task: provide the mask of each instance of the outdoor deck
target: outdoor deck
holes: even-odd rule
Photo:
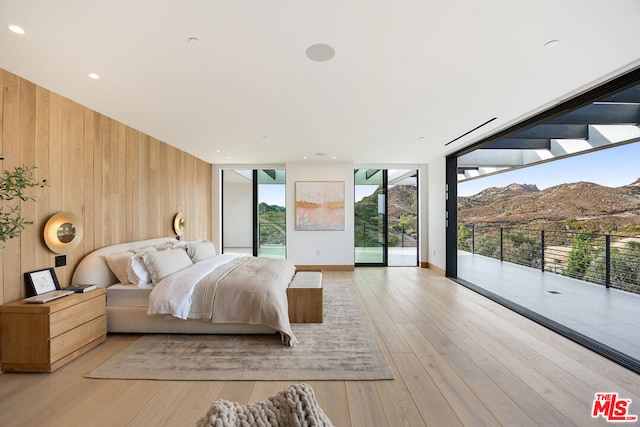
[[[551,273],[546,273],[530,268],[463,251],[458,251],[458,278],[471,283],[574,331],[640,361],[640,295],[601,286]]]

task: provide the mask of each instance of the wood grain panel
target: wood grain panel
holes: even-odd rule
[[[20,80],[16,75],[6,74],[4,80],[3,93],[3,154],[4,158],[3,167],[9,171],[20,164],[20,119]],[[11,239],[5,243],[3,251],[3,274],[4,278],[3,295],[3,301],[11,301],[22,298],[24,292],[20,275],[21,271],[21,239]]]
[[[63,97],[62,104],[62,158],[59,167],[62,173],[62,210],[76,215],[84,221],[83,211],[85,198],[83,161],[84,155],[84,108],[78,104]],[[70,283],[72,271],[83,256],[79,250],[67,254],[67,268],[58,269],[57,274],[61,283]]]
[[[94,163],[95,121],[95,113],[88,109],[84,109],[84,146],[83,169],[83,175],[85,183],[84,212],[84,224],[85,230],[93,230],[95,223],[95,209],[94,186],[95,184]],[[86,232],[81,245],[85,253],[95,247],[95,233],[88,233]]]
[[[171,221],[178,209],[187,215],[189,238],[211,238],[211,184],[210,175],[211,165],[128,126],[36,85],[0,68],[0,153],[6,158],[1,162],[4,170],[23,164],[37,167],[36,174],[39,179],[46,178],[49,184],[47,188],[34,190],[38,202],[23,204],[24,214],[34,221],[20,238],[10,240],[1,251],[0,304],[26,297],[23,272],[54,266],[54,254],[48,250],[42,239],[43,227],[50,216],[61,211],[73,212],[83,219],[85,232],[80,248],[67,255],[67,266],[55,268],[62,285],[70,283],[73,270],[79,261],[90,251],[107,245],[157,237],[173,236]]]
[[[139,203],[137,203],[138,199],[136,196],[139,183],[138,165],[139,163],[139,132],[129,127],[126,128],[125,181],[125,191],[126,239],[132,241],[136,239],[138,228],[138,223],[135,218],[134,212],[138,212]]]
[[[2,170],[5,170],[5,164],[3,154],[4,153],[3,148],[3,125],[4,119],[3,115],[4,93],[4,73],[0,71],[0,165],[2,166]],[[4,300],[4,256],[0,256],[0,268],[3,272],[3,274],[0,274],[0,301]]]
[[[51,110],[50,107],[50,92],[40,87],[36,87],[36,106],[35,141],[37,149],[35,162],[38,166],[36,173],[38,180],[47,179],[50,175],[51,166],[49,161],[50,155]],[[49,217],[50,213],[50,197],[51,193],[48,188],[36,188],[37,212],[35,219],[35,224],[45,224]],[[43,245],[36,245],[35,250],[35,257],[36,265],[53,264],[53,259],[52,253]],[[37,227],[36,230],[40,231],[41,227]],[[33,241],[37,243],[37,236]]]
[[[20,155],[20,163],[25,165],[31,167],[36,165],[36,141],[35,137],[36,125],[36,85],[21,79],[20,82],[20,114],[19,133]],[[35,255],[36,251],[37,233],[37,227],[27,226],[23,233],[25,238],[21,239],[20,252],[20,268],[24,271],[30,271],[34,270],[37,263]],[[21,209],[23,217],[32,222],[37,218],[37,205],[34,203],[21,203]],[[37,190],[32,187],[25,192],[26,197],[35,197]]]

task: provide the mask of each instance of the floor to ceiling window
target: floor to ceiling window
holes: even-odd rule
[[[354,224],[355,240],[355,265],[384,266],[416,266],[418,262],[418,199],[417,170],[357,169],[354,176],[355,190]]]
[[[640,138],[640,68],[577,96],[447,158],[447,249],[446,272],[448,276],[610,359],[636,372],[640,372],[640,346],[638,318],[640,285],[637,274],[639,261],[637,201],[630,205],[629,200],[637,200],[638,173],[635,166]],[[484,181],[488,183],[471,192],[467,190]],[[616,184],[610,182],[614,177],[625,178]],[[531,175],[523,181],[514,177],[527,174]],[[498,177],[504,177],[504,184],[495,185]]]
[[[264,169],[262,170],[257,170],[257,244],[257,256],[263,257],[280,258],[286,258],[286,204],[285,169]]]
[[[388,223],[388,236],[387,240],[388,252],[388,266],[418,266],[418,175],[417,170],[388,170],[388,213],[387,217]]]
[[[355,187],[354,229],[355,235],[355,265],[378,265],[383,266],[387,264],[387,253],[386,249],[387,241],[386,218],[387,202],[386,198],[387,176],[387,171],[382,169],[360,169],[355,171],[354,183]]]
[[[222,171],[222,205],[223,253],[247,253],[262,257],[286,258],[286,212],[285,169],[229,169]]]

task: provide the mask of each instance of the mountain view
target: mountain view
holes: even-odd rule
[[[283,206],[271,205],[261,202],[258,207],[259,229],[259,233],[260,245],[281,245],[285,244],[286,238],[286,210]]]
[[[388,191],[388,222],[389,226],[388,235],[388,246],[417,247],[417,219],[415,213],[417,209],[417,187],[409,185],[391,186]],[[379,245],[379,232],[380,228],[378,212],[378,190],[355,203],[354,213],[355,217],[355,247],[375,246]]]
[[[540,190],[533,184],[513,184],[500,188],[492,187],[472,196],[458,198],[458,225],[492,225],[515,226],[528,229],[562,231],[573,229],[583,229],[600,234],[613,234],[627,236],[640,234],[640,178],[633,183],[616,188],[612,188],[588,182],[566,183]]]
[[[614,188],[587,182],[566,183],[539,190],[536,185],[515,183],[504,187],[490,187],[472,196],[458,197],[458,249],[539,269],[543,266],[544,270],[599,284],[610,286],[640,294],[640,178],[633,183]]]

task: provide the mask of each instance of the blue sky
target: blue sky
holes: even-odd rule
[[[513,183],[526,184],[536,184],[540,190],[564,183],[582,181],[591,182],[610,187],[618,187],[629,184],[640,178],[640,142],[606,149],[591,153],[554,161],[509,172],[499,174],[466,182],[458,183],[458,196],[468,196],[476,194],[489,187],[503,187]]]

